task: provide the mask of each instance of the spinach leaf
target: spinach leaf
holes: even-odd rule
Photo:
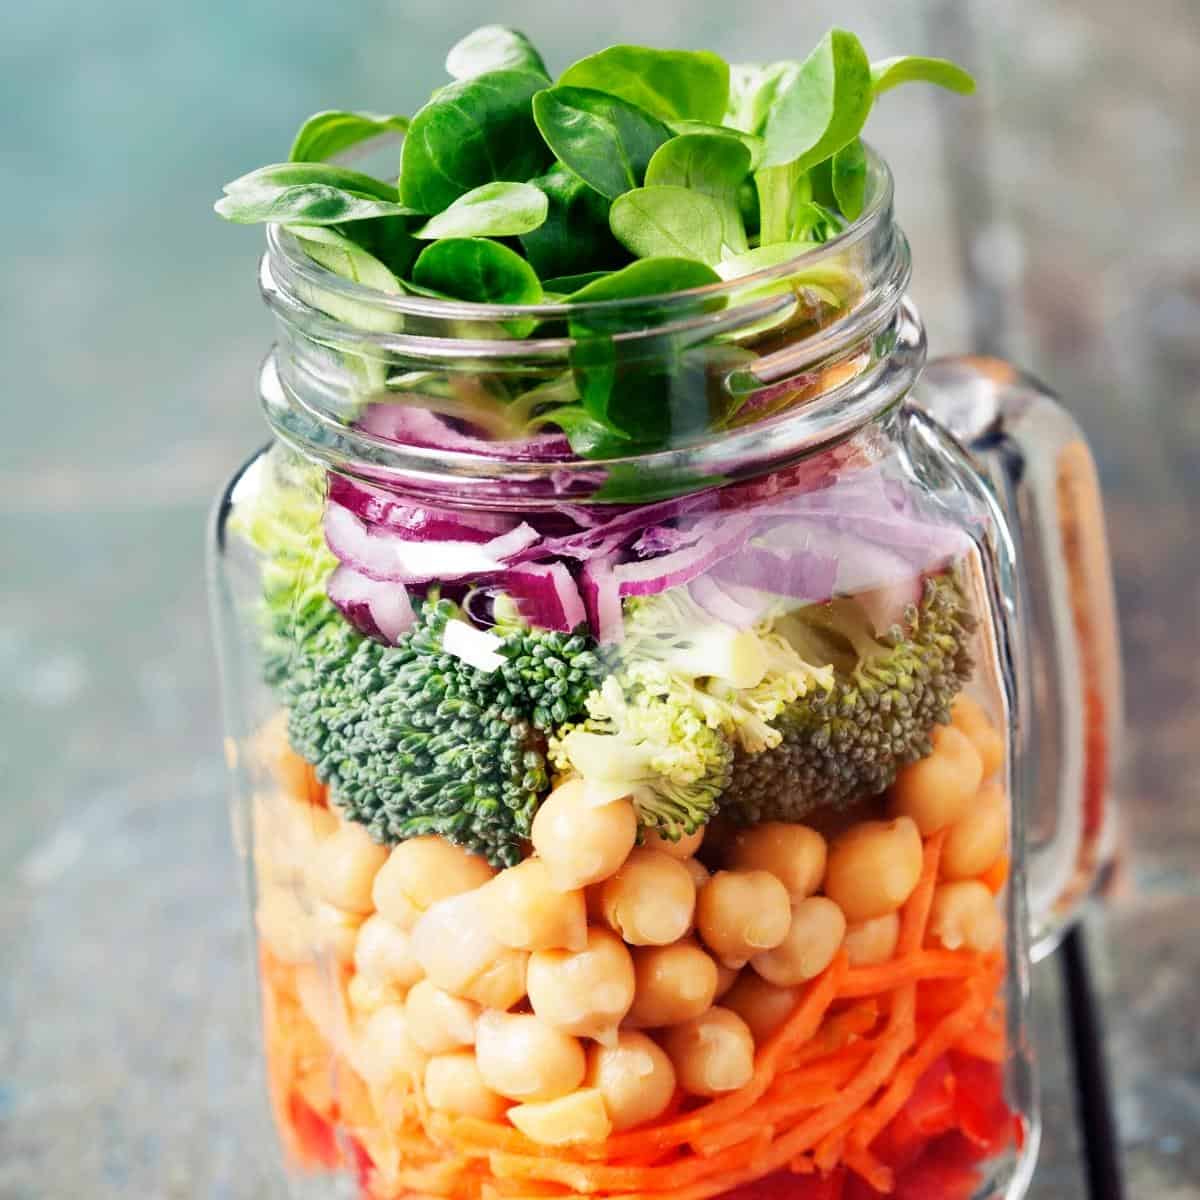
[[[549,74],[539,53],[528,38],[522,32],[500,25],[486,25],[478,28],[466,35],[450,49],[445,62],[446,71],[455,79],[466,79],[495,70],[510,69],[526,70],[538,73],[548,81]]]
[[[627,253],[612,235],[608,220],[610,201],[560,163],[555,163],[545,174],[529,181],[547,196],[548,210],[545,222],[521,237],[522,246],[528,259],[542,277],[569,275],[601,268],[617,267],[627,259]]]
[[[662,145],[652,157],[646,171],[646,187],[668,185],[685,188],[709,196],[720,209],[723,243],[730,253],[738,254],[747,250],[748,244],[739,206],[739,187],[750,171],[751,152],[739,138],[719,133],[688,133],[679,135]]]
[[[827,33],[811,54],[802,62],[788,82],[778,90],[765,125],[766,151],[762,162],[766,167],[798,162],[803,170],[835,153],[858,135],[869,113],[873,100],[870,63],[858,38],[846,31],[835,29]]]
[[[627,346],[611,336],[629,329],[653,327],[674,309],[663,308],[661,297],[720,281],[713,269],[686,258],[661,257],[642,260],[584,286],[569,297],[573,305],[618,300],[645,300],[635,307],[584,309],[569,318],[569,334],[575,340],[569,357],[581,405],[588,418],[572,417],[568,429],[562,414],[553,418],[567,433],[576,452],[591,457],[623,453],[662,438],[676,428],[693,426],[699,419],[690,409],[702,399],[676,386],[679,349],[672,334],[660,339],[641,339]],[[705,312],[724,303],[720,296],[700,299],[698,309]]]
[[[558,81],[559,85],[594,89],[627,100],[664,121],[688,119],[720,124],[724,115],[729,93],[729,67],[718,55],[703,51],[661,50],[633,45],[615,45],[577,61],[565,70]]]
[[[571,303],[579,303],[663,296],[708,285],[720,281],[720,275],[710,267],[688,258],[654,257],[639,260],[618,271],[606,273],[602,278],[592,280],[570,295]],[[594,314],[585,318],[593,330],[596,318]]]
[[[856,138],[835,152],[831,161],[831,182],[838,209],[847,220],[854,221],[862,212],[865,198],[867,174],[867,162],[865,149],[861,140]]]
[[[796,163],[759,168],[754,177],[758,200],[760,245],[794,240],[799,211],[811,198],[811,182],[808,174]]]
[[[481,186],[461,196],[447,208],[431,218],[413,232],[415,238],[429,240],[447,237],[496,237],[520,235],[534,230],[545,221],[548,208],[547,196],[538,188],[527,183],[507,182],[492,182]]]
[[[446,238],[431,244],[419,255],[413,267],[412,278],[414,284],[445,297],[471,302],[507,305],[537,304],[542,299],[542,287],[535,272],[521,256],[502,244],[485,238]]]
[[[790,83],[799,69],[798,62],[781,61],[769,64],[735,64],[731,66],[730,95],[724,123],[751,135],[758,136],[762,134],[769,114],[780,91]]]
[[[462,195],[480,185],[497,180],[524,181],[542,171],[550,158],[538,135],[531,112],[531,97],[546,86],[543,76],[526,70],[498,70],[461,80],[439,89],[414,117],[402,147],[399,186],[400,200],[418,213],[439,213]]]
[[[878,95],[891,88],[906,82],[926,82],[962,94],[972,94],[975,89],[975,81],[969,73],[952,62],[944,59],[915,56],[897,56],[872,63],[870,68],[873,91]]]
[[[672,136],[670,129],[649,112],[623,99],[593,89],[558,86],[538,92],[533,101],[533,115],[542,136],[559,161],[604,196],[613,199],[641,183],[647,165],[655,150]]]
[[[716,135],[736,139],[744,145],[750,155],[750,169],[754,170],[758,166],[765,148],[762,138],[744,131],[726,126],[697,121],[686,120],[669,122],[670,126],[677,135],[698,134]]]
[[[341,277],[390,295],[403,294],[405,290],[399,279],[377,258],[341,232],[328,228],[303,226],[287,228],[298,240],[307,255],[327,270]],[[404,316],[341,295],[303,281],[297,289],[306,301],[333,318],[353,327],[374,332],[395,332],[402,328]]]
[[[397,279],[403,279],[408,274],[417,255],[423,247],[411,234],[410,226],[415,218],[393,216],[347,222],[332,228],[355,243],[386,266]]]
[[[295,137],[289,156],[291,162],[322,162],[355,145],[388,132],[404,132],[410,123],[404,116],[335,110],[318,112],[306,120]]]
[[[263,167],[225,185],[226,194],[213,206],[219,215],[235,223],[279,222],[285,224],[328,225],[373,217],[403,215],[411,211],[399,203],[395,188],[370,176],[343,168],[321,163],[284,163]]]
[[[712,265],[721,259],[723,240],[723,223],[721,208],[710,196],[681,187],[660,185],[640,188],[626,193],[613,202],[609,219],[613,233],[623,245],[639,258],[664,256],[697,260]]]
[[[580,289],[601,279],[609,278],[615,272],[603,270],[599,270],[549,278],[543,281],[543,287],[547,293],[553,292],[564,297],[569,297]]]

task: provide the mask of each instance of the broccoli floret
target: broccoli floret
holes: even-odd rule
[[[755,753],[778,744],[782,735],[770,724],[788,704],[815,689],[829,689],[834,681],[832,668],[810,664],[764,620],[752,629],[739,629],[711,617],[683,587],[631,603],[627,608],[624,640],[620,648],[620,678],[631,687],[695,709],[711,729],[719,730],[747,752]]]
[[[865,610],[853,600],[843,599],[799,609],[775,625],[806,659],[828,662],[834,669],[834,685],[828,690],[818,689],[784,708],[776,723],[783,737],[778,746],[760,754],[742,754],[735,763],[731,783],[722,799],[722,811],[741,824],[774,819],[796,821],[813,809],[880,793],[892,783],[899,767],[931,753],[930,732],[935,724],[948,722],[950,703],[973,671],[968,642],[976,625],[957,582],[950,574],[926,579],[921,605],[909,605],[900,624],[878,636]]]
[[[694,707],[634,688],[628,694],[616,677],[611,677],[587,700],[588,719],[559,731],[550,741],[551,760],[559,770],[579,772],[597,802],[631,795],[642,826],[654,828],[672,841],[695,831],[710,819],[729,780],[734,748],[721,733],[709,727]]]
[[[315,653],[329,640],[336,636],[343,619],[325,593],[326,580],[338,563],[325,543],[322,526],[324,487],[320,470],[277,448],[264,457],[257,470],[259,485],[253,496],[234,505],[228,529],[258,551],[261,586],[258,615],[261,632],[262,670],[267,683],[278,687],[289,670],[294,656],[303,648]]]
[[[442,649],[445,624],[459,612],[449,600],[419,602],[416,625],[393,646],[377,643],[343,624],[336,636],[315,649],[299,648],[282,685],[291,743],[314,767],[344,815],[365,825],[375,840],[389,844],[423,834],[437,834],[484,856],[495,865],[512,865],[521,858],[536,806],[549,784],[542,731],[559,719],[580,716],[583,697],[596,686],[600,665],[587,637],[527,630],[504,639],[498,652],[510,662],[492,672],[481,671]]]

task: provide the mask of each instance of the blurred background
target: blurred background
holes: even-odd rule
[[[1200,724],[1200,613],[1195,526],[1200,510],[1200,9],[1193,0],[1026,0],[920,3],[628,0],[583,5],[471,0],[209,0],[204,4],[40,2],[6,6],[0,84],[4,121],[0,206],[8,232],[0,292],[0,354],[4,360],[0,619],[0,1198],[245,1198],[271,1195],[272,1153],[263,1148],[245,965],[244,916],[226,820],[215,675],[202,582],[204,513],[225,478],[265,437],[252,386],[272,332],[254,286],[262,230],[228,227],[210,212],[222,182],[285,155],[295,128],[309,112],[330,107],[412,112],[441,81],[445,49],[473,25],[498,20],[529,31],[553,68],[614,40],[712,48],[735,60],[803,56],[830,23],[858,31],[873,58],[903,52],[952,54],[978,73],[980,96],[966,101],[911,87],[886,96],[868,132],[895,165],[899,216],[913,243],[916,293],[935,354],[980,350],[1010,356],[1055,386],[1091,436],[1106,490],[1124,638],[1129,710],[1122,869],[1106,910],[1089,917],[1089,960],[1100,1001],[1129,1195],[1165,1200],[1200,1196],[1200,1021],[1197,1017]],[[1088,1190],[1086,1151],[1058,972],[1046,964],[1035,975],[1048,1130],[1032,1196],[1061,1199],[1118,1193]]]

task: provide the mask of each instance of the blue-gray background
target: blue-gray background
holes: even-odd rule
[[[1096,929],[1124,1142],[1138,1197],[1200,1197],[1200,1038],[1194,1000],[1198,769],[1196,515],[1200,398],[1199,14],[1194,0],[888,4],[614,0],[587,4],[270,0],[40,2],[6,5],[0,51],[0,213],[6,232],[0,287],[0,495],[0,1198],[265,1196],[271,1157],[258,1143],[242,980],[242,917],[224,818],[215,683],[201,577],[203,513],[222,479],[263,436],[251,380],[271,334],[253,285],[260,231],[226,227],[210,211],[221,182],[285,154],[295,127],[309,112],[329,106],[411,112],[440,81],[445,47],[476,23],[499,19],[527,29],[555,67],[612,40],[714,48],[735,59],[801,56],[832,22],[857,30],[875,57],[903,51],[957,52],[979,73],[982,94],[969,102],[911,89],[886,96],[870,132],[897,167],[899,213],[915,247],[917,293],[936,352],[1001,348],[1057,385],[1094,439],[1108,492],[1133,716],[1124,885]],[[1084,1194],[1052,972],[1040,972],[1039,1037],[1047,1058],[1048,1142],[1036,1194],[1069,1198]]]

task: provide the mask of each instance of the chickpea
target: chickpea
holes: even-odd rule
[[[718,965],[694,940],[687,939],[666,946],[641,948],[634,951],[635,993],[627,1024],[639,1027],[655,1027],[676,1024],[700,1015],[710,1007],[715,997],[719,981]]]
[[[743,972],[735,985],[724,999],[724,1005],[742,1018],[750,1029],[757,1043],[761,1043],[771,1036],[793,1012],[799,1002],[798,988],[782,987],[769,983],[755,972]]]
[[[952,724],[968,736],[981,758],[984,778],[989,778],[1003,765],[1005,754],[1005,741],[980,704],[969,696],[960,695],[955,701],[951,711]]]
[[[825,838],[816,830],[803,825],[780,822],[767,822],[736,833],[729,858],[730,865],[740,869],[768,871],[782,882],[793,902],[806,898],[818,891],[825,871],[827,850]]]
[[[529,858],[517,865],[502,871],[487,885],[487,913],[492,934],[503,944],[512,948],[526,950],[581,949],[587,944],[587,917],[584,893],[580,890],[561,891],[554,887],[546,864],[538,858]]]
[[[1008,837],[1008,814],[1005,794],[997,781],[983,785],[971,808],[950,830],[944,843],[939,864],[939,872],[943,878],[954,880],[973,878],[983,875],[1004,854]]]
[[[696,900],[696,890],[691,875],[682,862],[658,851],[647,849],[634,849],[617,873],[604,882],[601,893],[601,906],[606,923],[632,945],[665,945],[680,939],[691,926]]]
[[[367,914],[373,911],[372,888],[377,873],[388,858],[388,851],[371,840],[365,828],[348,822],[320,843],[313,857],[312,878],[314,888],[320,898],[346,911]]]
[[[900,930],[899,914],[894,912],[856,924],[847,929],[844,942],[850,966],[873,965],[887,961],[894,956],[898,943]]]
[[[422,978],[423,970],[411,951],[411,933],[394,925],[377,912],[367,919],[359,929],[353,957],[356,969],[360,974],[401,989],[407,989]]]
[[[909,816],[902,816],[890,821],[866,821],[848,830],[831,844],[824,883],[824,891],[842,910],[848,921],[855,924],[899,909],[917,886],[923,865],[923,845],[917,825]]]
[[[591,1046],[588,1052],[585,1084],[601,1092],[614,1132],[620,1132],[656,1118],[666,1110],[674,1094],[676,1077],[670,1058],[649,1036],[638,1032],[621,1031],[614,1046]]]
[[[733,986],[740,975],[740,970],[717,962],[718,979],[714,999],[721,999]]]
[[[775,876],[764,870],[717,871],[698,896],[696,916],[698,930],[705,943],[724,964],[739,968],[754,955],[779,945],[787,935],[792,917],[787,889]]]
[[[692,834],[683,834],[673,841],[652,828],[644,831],[642,845],[646,848],[660,851],[680,860],[688,860],[698,852],[705,835],[705,828],[701,827]]]
[[[619,869],[634,846],[637,835],[637,816],[630,800],[622,799],[595,806],[587,800],[583,780],[573,778],[555,788],[540,806],[533,820],[531,836],[534,849],[548,867],[553,885],[560,890],[568,891],[607,879]]]
[[[364,922],[361,914],[346,911],[324,902],[318,902],[313,913],[312,924],[314,945],[320,952],[328,954],[338,963],[347,964],[353,959],[360,928]]]
[[[468,996],[470,986],[503,955],[518,953],[506,950],[488,930],[482,891],[476,890],[445,898],[432,903],[412,929],[410,945],[412,954],[433,983],[444,990]]]
[[[979,787],[982,776],[982,760],[968,737],[954,726],[938,725],[932,732],[933,754],[901,768],[890,792],[890,810],[893,816],[910,816],[915,822],[922,835],[928,837],[958,820],[967,810]]]
[[[683,864],[690,874],[697,892],[705,886],[711,877],[710,872],[701,861],[695,858],[683,859]]]
[[[606,929],[594,928],[587,931],[586,948],[580,951],[549,950],[535,952],[530,958],[527,977],[528,995],[535,1014],[544,1021],[567,1033],[608,1043],[615,1040],[617,1027],[632,1006],[635,989],[635,973],[631,955],[621,939]]]
[[[300,963],[311,959],[314,948],[315,931],[313,927],[313,919],[293,889],[288,887],[272,886],[260,890],[256,907],[255,921],[259,936],[264,944],[276,958],[288,963]]]
[[[679,1085],[686,1091],[695,1095],[710,1096],[740,1088],[750,1081],[754,1067],[754,1040],[750,1029],[744,1020],[728,1008],[714,1007],[700,1016],[666,1031],[662,1044],[673,1064]]]
[[[410,1038],[423,1050],[433,1055],[443,1055],[474,1044],[476,1033],[476,1023],[481,1010],[477,1004],[439,989],[428,980],[421,980],[415,984],[409,992],[404,1006]]]
[[[386,1005],[374,1011],[368,1018],[361,1033],[355,1058],[358,1071],[368,1081],[383,1086],[399,1078],[414,1080],[421,1078],[427,1057],[410,1037],[404,1010],[400,1005]]]
[[[825,896],[813,896],[799,902],[792,910],[791,924],[783,941],[778,947],[757,955],[750,960],[752,967],[767,981],[781,987],[793,986],[819,975],[832,961],[842,943],[846,929],[846,919],[838,905]]]
[[[612,1123],[607,1113],[601,1093],[593,1088],[584,1088],[554,1100],[516,1105],[507,1112],[508,1120],[528,1138],[543,1145],[562,1146],[602,1142],[612,1131]]]
[[[514,1006],[525,997],[527,991],[526,978],[529,952],[506,949],[463,989],[463,995],[486,1008],[504,1011]]]
[[[355,1011],[364,1016],[368,1016],[385,1005],[404,1005],[404,996],[390,985],[360,974],[355,974],[348,981],[346,987],[348,1002]]]
[[[570,1093],[582,1082],[585,1071],[585,1056],[579,1041],[546,1023],[533,1014],[517,1014],[490,1011],[482,1013],[477,1026],[476,1055],[481,1077],[486,1086],[508,1098],[523,1101],[549,1100]]]
[[[934,890],[928,926],[929,938],[950,950],[965,949],[982,952],[993,950],[1002,942],[1004,931],[1003,920],[995,898],[984,884],[976,880],[963,880],[939,884]]]
[[[468,1051],[436,1055],[425,1065],[424,1082],[424,1095],[431,1109],[438,1111],[487,1120],[498,1120],[504,1115],[507,1105],[502,1097],[487,1087],[483,1081],[474,1054]]]
[[[395,847],[376,877],[373,894],[375,908],[400,928],[412,928],[418,918],[435,902],[479,888],[493,877],[494,872],[484,859],[435,835],[412,838]]]

